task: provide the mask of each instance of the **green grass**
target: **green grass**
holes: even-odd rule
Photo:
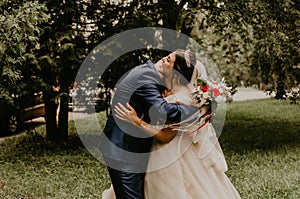
[[[226,122],[222,133],[219,139],[223,149],[229,168],[228,175],[240,193],[242,198],[253,199],[284,199],[282,198],[295,199],[300,197],[300,109],[299,105],[290,105],[288,101],[279,101],[272,99],[264,99],[262,100],[256,100],[232,103],[227,106]]]
[[[109,177],[105,166],[101,164],[85,149],[75,131],[74,122],[70,121],[70,137],[68,142],[59,144],[51,143],[44,139],[45,133],[45,126],[37,127],[37,133],[30,134],[22,133],[20,135],[0,142],[0,147],[1,151],[0,158],[0,198],[67,198],[101,198],[102,191],[110,185]],[[89,126],[89,122],[85,122],[85,125]]]
[[[290,105],[288,101],[279,101],[271,99],[230,103],[227,108],[226,122],[220,140],[229,168],[227,173],[243,199],[280,199],[284,198],[293,199],[299,198],[300,192],[300,109],[299,105]],[[84,147],[76,134],[74,122],[70,122],[70,138],[68,142],[60,144],[56,144],[45,141],[44,136],[45,127],[41,126],[36,129],[37,133],[31,134],[22,133],[18,136],[10,138],[0,142],[0,198],[101,198],[101,192],[111,184],[105,166],[97,161]],[[85,128],[89,129],[93,121],[90,117],[82,121],[75,122]],[[101,127],[105,122],[105,117],[103,113],[99,117]]]

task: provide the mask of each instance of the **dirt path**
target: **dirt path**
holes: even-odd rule
[[[239,88],[236,90],[238,90],[233,96],[233,101],[242,101],[249,100],[260,99],[269,98],[272,96],[269,96],[263,91],[257,89],[251,88]]]

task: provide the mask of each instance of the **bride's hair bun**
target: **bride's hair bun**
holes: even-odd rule
[[[184,85],[188,84],[191,80],[193,74],[194,68],[196,64],[196,57],[194,53],[193,53],[189,50],[177,49],[175,52],[176,57],[175,55],[174,69],[180,73],[181,75],[179,78],[179,83]]]

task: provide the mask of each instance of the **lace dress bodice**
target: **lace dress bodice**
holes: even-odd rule
[[[174,103],[178,102],[180,103],[189,105],[192,104],[193,100],[192,100],[191,96],[190,96],[183,92],[180,92],[173,94],[166,97],[165,96],[165,100],[169,103]]]

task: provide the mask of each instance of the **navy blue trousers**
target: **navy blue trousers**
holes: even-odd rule
[[[121,171],[108,167],[107,167],[113,186],[116,195],[116,199],[144,199],[144,183],[145,173],[132,173]]]

